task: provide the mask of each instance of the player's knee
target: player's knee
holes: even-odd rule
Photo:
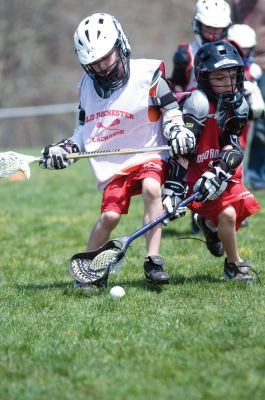
[[[154,179],[144,183],[142,190],[143,198],[144,196],[144,201],[151,202],[156,200],[161,199],[161,187],[159,182]]]
[[[235,225],[236,219],[236,212],[234,208],[233,207],[229,207],[227,208],[221,212],[218,216],[219,223],[223,223],[231,225]]]
[[[120,219],[120,214],[116,212],[112,211],[105,211],[101,216],[101,221],[104,226],[109,229],[114,229],[114,228],[118,223]]]

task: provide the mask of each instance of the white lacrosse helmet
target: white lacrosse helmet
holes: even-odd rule
[[[224,30],[222,37],[217,40],[226,37],[228,27],[232,23],[231,18],[231,10],[229,5],[226,1],[222,0],[198,0],[196,4],[195,10],[195,14],[194,19],[192,25],[195,36],[201,46],[205,41],[201,34],[201,24],[215,28],[223,28]]]
[[[228,28],[228,39],[234,40],[242,49],[247,48],[252,48],[256,46],[256,35],[255,30],[250,27],[249,25],[245,24],[235,24]]]
[[[105,90],[114,90],[124,85],[127,81],[129,77],[129,62],[131,51],[130,45],[128,40],[124,33],[120,23],[111,15],[103,13],[95,13],[81,21],[74,35],[75,51],[78,56],[80,63],[90,77],[100,86]],[[104,77],[96,73],[90,65],[95,63],[111,53],[114,49],[118,49],[119,57],[113,69],[114,73],[109,74],[108,77]],[[123,69],[123,74],[117,72],[118,64],[122,63]]]

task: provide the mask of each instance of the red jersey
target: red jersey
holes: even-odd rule
[[[218,221],[218,215],[226,208],[230,205],[232,205],[236,212],[236,229],[238,229],[243,221],[249,216],[256,212],[260,207],[253,195],[243,184],[242,177],[242,163],[236,170],[234,175],[231,178],[231,182],[228,183],[227,189],[223,192],[221,196],[214,200],[209,200],[203,203],[196,202],[192,202],[189,207],[193,212],[197,212],[208,220],[211,220],[217,227]],[[196,156],[190,161],[187,176],[187,182],[189,186],[189,195],[192,193],[194,184],[201,176],[205,172],[210,170],[209,163],[216,159],[221,149],[218,140],[223,133],[223,131],[218,127],[216,119],[208,118],[202,132],[196,152]],[[214,104],[210,103],[210,114],[214,114],[215,110]]]
[[[190,161],[188,170],[187,181],[189,185],[193,185],[199,179],[202,174],[210,169],[209,163],[217,158],[219,153],[222,149],[220,147],[219,142],[219,138],[223,135],[223,131],[219,127],[216,120],[213,118],[208,118],[206,122],[200,138],[199,143],[196,150],[196,156]],[[232,178],[234,180],[238,182],[242,177],[242,165],[235,169],[235,173]],[[214,116],[215,110],[215,105],[209,101],[210,109],[209,113]]]

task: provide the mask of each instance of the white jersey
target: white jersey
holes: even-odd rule
[[[186,88],[184,89],[186,90],[190,89],[195,88],[197,87],[197,83],[194,72],[194,66],[193,68],[194,63],[194,59],[195,55],[201,46],[199,44],[196,40],[190,44],[189,43],[189,47],[192,59],[192,66],[190,74],[190,79],[188,84]]]
[[[123,87],[115,91],[109,98],[105,99],[101,98],[95,90],[92,79],[86,74],[80,82],[80,100],[81,108],[85,110],[86,117],[84,126],[77,128],[74,134],[70,139],[86,151],[98,151],[110,149],[133,148],[139,148],[165,145],[166,140],[162,133],[162,120],[160,110],[155,110],[156,117],[150,123],[149,114],[151,111],[149,105],[150,88],[152,79],[155,71],[159,68],[161,61],[155,60],[140,59],[130,61],[130,77],[128,83]],[[130,155],[104,156],[95,158],[89,160],[96,178],[98,189],[103,190],[110,181],[116,176],[121,175],[128,174],[133,167],[151,159],[167,159],[167,153],[142,153]]]

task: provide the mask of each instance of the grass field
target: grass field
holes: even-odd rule
[[[161,253],[167,260],[166,266],[172,277],[172,283],[162,288],[153,288],[144,282],[142,266],[145,253],[145,243],[142,237],[133,242],[127,253],[127,262],[120,274],[110,276],[108,288],[87,293],[74,289],[68,270],[68,260],[72,254],[84,250],[88,234],[98,215],[101,195],[95,191],[95,182],[88,170],[86,161],[80,161],[68,170],[51,172],[40,170],[35,164],[32,168],[32,176],[29,181],[13,182],[4,179],[0,180],[1,200],[0,222],[1,248],[0,275],[1,338],[0,347],[0,398],[4,400],[70,400],[74,399],[117,400],[176,399],[180,400],[221,399],[260,400],[265,398],[265,319],[264,276],[265,253],[264,246],[265,227],[264,220],[265,205],[264,192],[255,193],[263,209],[251,218],[249,227],[239,230],[238,239],[241,256],[250,260],[255,268],[261,272],[261,284],[247,286],[240,282],[223,282],[223,260],[212,257],[202,242],[193,240],[176,240],[190,234],[190,216],[170,224],[163,232]],[[142,225],[142,204],[139,196],[133,199],[129,216],[123,217],[113,237],[126,236]],[[109,298],[109,289],[116,284],[124,286],[127,295],[118,301]]]

